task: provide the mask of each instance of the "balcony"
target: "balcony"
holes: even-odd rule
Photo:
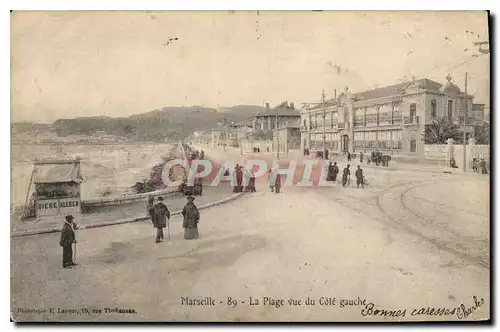
[[[354,121],[353,125],[355,129],[356,128],[362,128],[366,126],[366,123],[363,121]]]
[[[404,117],[403,120],[403,124],[406,125],[410,125],[419,124],[419,117],[417,116],[410,116],[408,117]]]
[[[341,129],[345,129],[346,127],[346,123],[338,123],[338,128]]]
[[[393,117],[392,124],[395,125],[401,125],[402,123],[402,117],[395,117],[394,119]]]

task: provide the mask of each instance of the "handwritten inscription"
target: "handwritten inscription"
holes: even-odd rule
[[[359,297],[348,299],[325,296],[315,298],[311,297],[303,298],[285,298],[268,296],[258,297],[250,296],[245,299],[241,299],[234,297],[227,297],[223,299],[218,299],[211,297],[181,297],[181,306],[225,306],[233,308],[240,306],[256,307],[258,306],[279,309],[285,307],[316,306],[323,307],[336,307],[342,309],[352,307],[356,307],[360,308],[360,314],[364,317],[391,317],[395,318],[431,316],[451,317],[455,316],[459,319],[465,319],[482,306],[484,305],[484,299],[473,296],[473,304],[469,306],[463,303],[455,307],[440,307],[436,308],[432,307],[412,308],[383,308],[364,298]]]
[[[435,308],[431,307],[423,308],[416,308],[409,310],[405,308],[395,309],[389,310],[377,307],[372,303],[368,303],[361,311],[361,316],[399,317],[407,317],[408,312],[410,316],[455,316],[460,319],[465,319],[471,315],[476,310],[484,304],[484,300],[482,297],[479,301],[476,296],[473,296],[474,306],[468,307],[462,303],[459,307],[445,308]]]

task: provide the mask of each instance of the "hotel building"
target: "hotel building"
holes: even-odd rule
[[[467,133],[473,132],[473,123],[477,121],[476,117],[484,116],[484,104],[472,104],[474,96],[470,95],[466,96],[456,84],[452,83],[452,77],[448,74],[445,85],[426,78],[353,94],[346,86],[344,92],[330,100],[325,101],[324,106],[321,104],[310,107],[304,107],[301,111],[301,149],[322,150],[323,146],[323,134],[325,135],[326,147],[330,152],[351,152],[362,151],[369,152],[377,150],[384,153],[393,154],[424,155],[424,140],[425,124],[429,123],[434,119],[445,117],[451,123],[464,124],[465,103],[467,99],[468,105]]]

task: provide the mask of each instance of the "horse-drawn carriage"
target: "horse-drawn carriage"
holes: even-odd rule
[[[389,155],[385,155],[380,152],[372,152],[371,157],[368,161],[369,164],[370,162],[374,163],[378,166],[380,164],[382,164],[384,166],[388,166],[390,159],[391,161],[391,156]]]

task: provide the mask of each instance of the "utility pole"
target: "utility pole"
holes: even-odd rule
[[[278,124],[278,118],[279,104],[276,108],[275,128],[276,135],[276,139],[277,157],[278,162],[280,158],[279,151],[279,141]]]
[[[322,95],[322,107],[323,125],[323,158],[325,161],[326,157],[326,135],[325,131],[326,127],[326,118],[325,99],[325,92],[323,88]]]
[[[467,86],[468,74],[466,71],[465,76],[465,103],[464,120],[464,124],[463,143],[463,166],[464,174],[466,171],[466,144],[466,136],[467,138],[466,131],[467,116],[468,110],[468,103]]]

